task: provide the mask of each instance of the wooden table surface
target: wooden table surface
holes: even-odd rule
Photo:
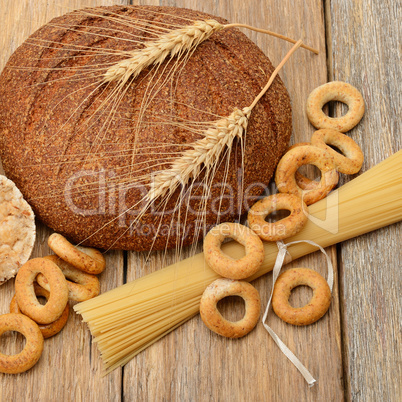
[[[68,324],[62,333],[46,341],[44,352],[38,364],[28,372],[20,375],[0,375],[0,401],[38,400],[117,401],[121,400],[154,401],[291,401],[328,400],[391,401],[402,400],[400,271],[401,265],[401,224],[397,224],[328,248],[336,271],[332,304],[329,313],[318,322],[305,328],[295,328],[283,323],[272,313],[268,321],[280,337],[308,368],[319,382],[310,389],[299,373],[278,349],[261,324],[246,337],[239,340],[224,339],[208,331],[197,316],[140,354],[123,368],[103,377],[100,356],[86,325],[71,311]],[[223,17],[232,22],[240,22],[280,32],[296,39],[301,38],[321,51],[318,57],[300,49],[280,73],[291,96],[294,122],[292,142],[307,141],[314,130],[305,117],[304,106],[308,94],[319,85],[332,80],[346,81],[360,89],[368,107],[362,122],[350,134],[365,152],[364,172],[401,148],[400,112],[401,108],[401,2],[392,0],[159,0],[148,0],[130,4],[156,4],[193,8]],[[0,70],[15,49],[35,30],[54,17],[84,6],[131,3],[127,1],[95,0],[0,0]],[[142,253],[107,252],[108,270],[101,275],[102,292],[158,269],[172,261],[172,254],[163,260],[161,254],[155,252],[147,263]],[[255,32],[245,31],[270,58],[276,66],[290,47],[287,43]],[[34,258],[51,253],[46,244],[50,230],[39,223]],[[319,254],[313,254],[288,265],[312,267],[325,275],[324,257]],[[8,313],[8,305],[13,293],[13,280],[0,287],[0,314]],[[11,353],[21,347],[21,337],[13,334],[1,338],[0,350]],[[270,294],[272,278],[270,274],[254,282],[265,305]],[[302,288],[291,296],[297,304],[308,300],[308,293]],[[342,112],[338,104],[329,111],[333,116]],[[235,301],[223,306],[228,315]],[[352,179],[343,175],[342,182]]]

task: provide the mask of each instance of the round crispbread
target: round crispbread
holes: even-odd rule
[[[0,175],[0,284],[15,276],[19,269],[30,257],[34,244],[36,231],[34,214],[30,206],[24,199],[21,193],[12,181],[8,179],[4,176]]]

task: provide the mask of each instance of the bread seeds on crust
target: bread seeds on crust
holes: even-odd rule
[[[13,182],[0,174],[0,284],[15,276],[19,269],[30,257],[33,247],[35,239],[35,225],[34,214],[31,208]]]

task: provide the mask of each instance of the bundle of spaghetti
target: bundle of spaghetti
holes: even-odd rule
[[[125,364],[137,354],[168,333],[198,313],[201,295],[207,286],[219,276],[207,266],[202,253],[200,253],[119,287],[88,301],[78,304],[74,307],[88,325],[101,353],[107,373]],[[326,247],[402,220],[402,150],[330,194],[327,198],[309,206],[310,219],[303,230],[285,241],[309,240]],[[260,270],[247,280],[250,281],[272,270],[277,254],[277,247],[275,243],[265,243],[265,258]],[[314,246],[304,243],[289,246],[289,251],[293,260],[317,250]],[[236,259],[244,254],[242,246],[235,242],[230,242],[223,245],[224,252]]]

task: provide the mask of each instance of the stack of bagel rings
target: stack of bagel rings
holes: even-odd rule
[[[308,97],[306,111],[310,122],[318,130],[313,133],[310,143],[301,143],[293,145],[279,162],[275,177],[276,186],[280,192],[298,193],[308,205],[313,203],[325,197],[337,183],[337,173],[354,174],[358,172],[362,166],[364,157],[361,148],[351,138],[344,134],[358,124],[363,116],[365,108],[363,98],[360,92],[349,84],[342,82],[330,82],[315,89]],[[298,325],[307,325],[315,322],[323,316],[329,308],[331,297],[331,291],[325,279],[315,271],[305,268],[296,268],[287,270],[279,276],[275,284],[272,299],[273,309],[277,316],[289,324]],[[290,305],[289,299],[292,289],[301,285],[309,286],[313,291],[313,295],[309,303],[300,308],[295,308]],[[349,110],[344,116],[337,118],[328,117],[321,108],[330,101],[339,101],[347,104]],[[320,182],[313,181],[302,175],[297,170],[301,165],[311,163],[320,168],[322,174]],[[335,151],[332,147],[337,148],[340,152]]]
[[[280,241],[296,234],[304,227],[308,219],[308,206],[324,198],[338,183],[339,173],[354,174],[360,170],[363,162],[363,154],[359,146],[349,137],[343,134],[358,124],[364,113],[364,101],[359,91],[349,84],[342,82],[330,82],[315,89],[309,96],[307,102],[307,115],[310,121],[318,130],[312,135],[310,143],[298,143],[289,148],[278,164],[275,176],[275,182],[279,192],[263,199],[253,205],[248,214],[248,227],[235,223],[223,223],[213,228],[204,239],[204,256],[207,264],[223,278],[215,281],[207,287],[201,299],[200,308],[201,318],[208,328],[222,336],[237,338],[245,335],[251,331],[258,322],[260,311],[260,298],[257,290],[246,281],[239,281],[253,275],[258,270],[264,258],[264,249],[262,241]],[[307,268],[293,268],[281,274],[275,284],[272,299],[272,305],[277,316],[288,323],[295,325],[308,325],[320,319],[328,310],[331,298],[331,291],[325,279],[319,273]],[[217,303],[226,296],[241,296],[245,302],[245,315],[240,321],[232,322],[225,319],[218,310]],[[309,303],[300,308],[293,308],[289,303],[290,294],[293,288],[305,284],[313,289],[313,295]],[[220,247],[224,239],[229,237],[237,241],[245,247],[246,255],[237,260],[223,253]],[[339,101],[347,104],[350,110],[341,118],[331,118],[322,111],[323,106],[330,101]],[[321,170],[321,178],[319,182],[311,180],[299,173],[298,168],[311,163]],[[289,210],[291,215],[272,223],[266,221],[266,216],[277,210]]]
[[[291,146],[279,162],[277,168],[275,176],[275,182],[279,192],[299,195],[308,206],[326,197],[338,182],[338,173],[349,174],[354,174],[359,171],[363,163],[363,152],[353,139],[344,134],[359,123],[364,113],[364,101],[360,92],[349,84],[337,81],[325,84],[315,89],[308,97],[306,111],[311,124],[318,129],[312,136],[310,143],[301,143]],[[322,110],[322,106],[331,101],[340,101],[346,103],[350,109],[344,116],[337,118],[328,117]],[[321,170],[321,180],[317,182],[309,179],[297,172],[301,165],[313,164]],[[335,151],[333,147],[338,148],[340,152]]]
[[[43,352],[44,339],[54,336],[61,331],[67,322],[69,315],[69,301],[82,301],[87,300],[98,295],[100,291],[99,279],[94,275],[101,273],[105,268],[105,260],[101,252],[96,249],[74,246],[60,234],[54,233],[48,238],[48,245],[54,251],[55,255],[31,259],[20,268],[15,280],[15,294],[10,303],[10,314],[0,315],[0,335],[7,331],[14,331],[22,333],[27,340],[24,348],[18,355],[7,355],[0,353],[0,372],[14,374],[25,372],[35,365]],[[44,297],[47,301],[45,305],[40,304],[37,297]]]

